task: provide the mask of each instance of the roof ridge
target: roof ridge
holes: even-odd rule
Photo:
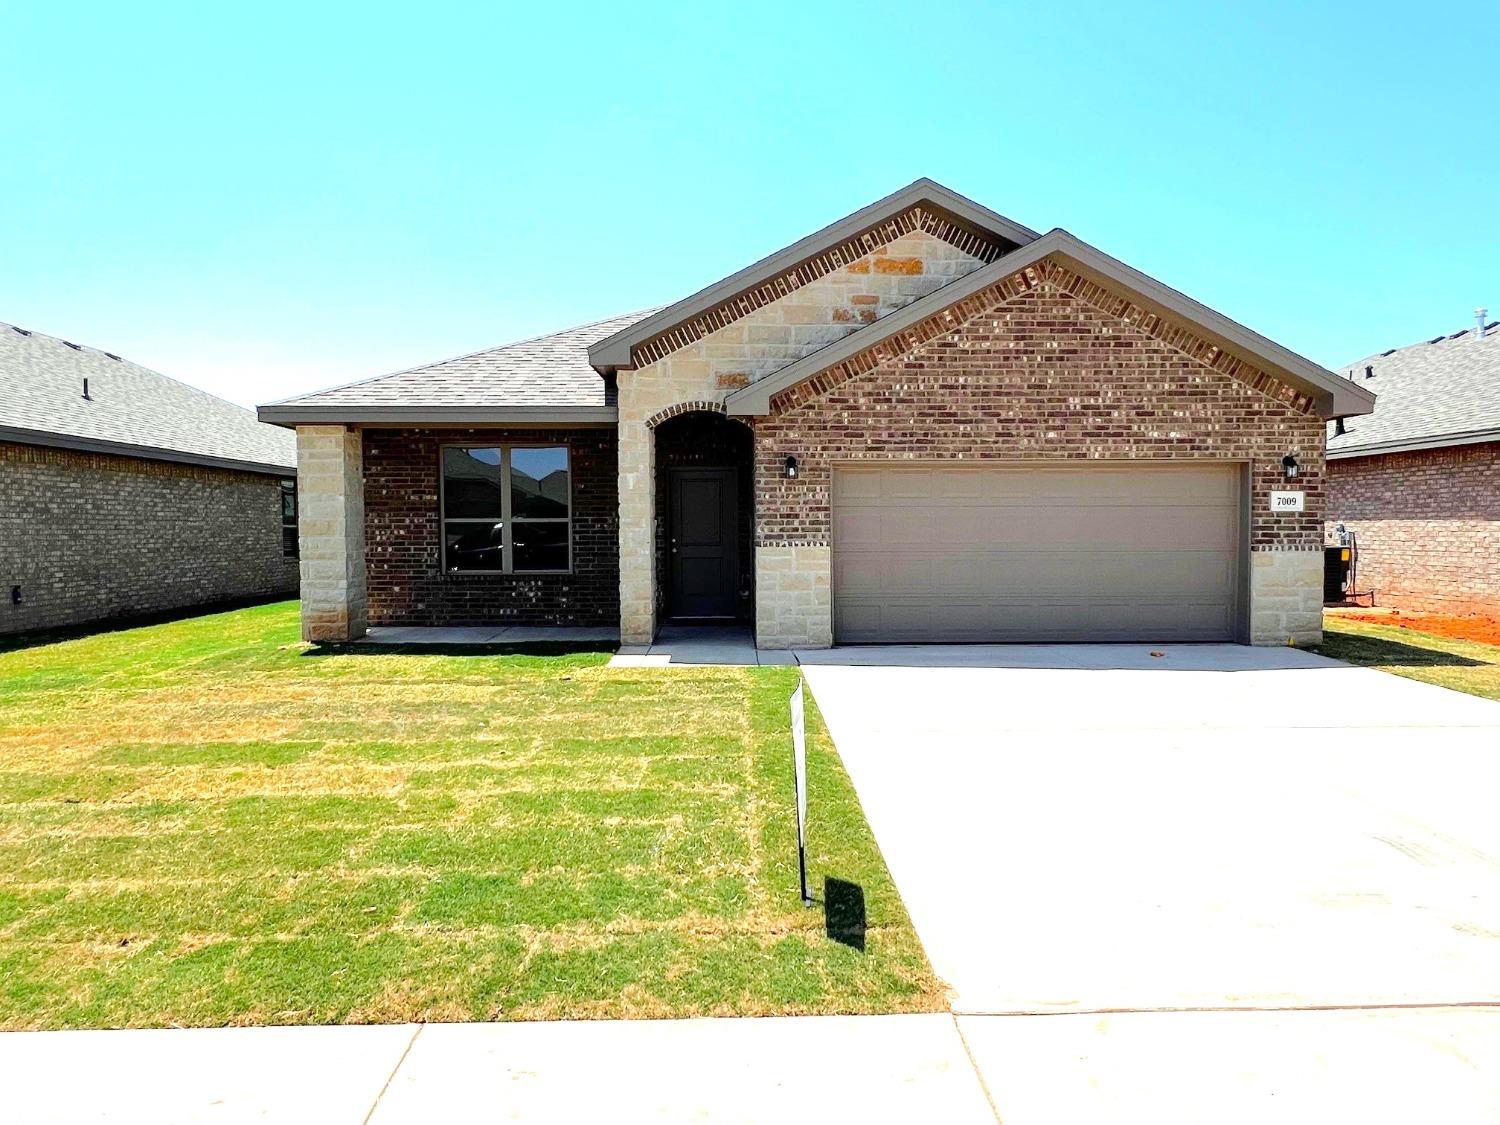
[[[263,405],[270,406],[293,405],[305,399],[331,392],[356,388],[455,362],[554,337],[631,317],[643,318],[666,306],[655,306],[603,318],[467,352],[350,382],[339,383],[304,392]]]
[[[1500,337],[1500,321],[1491,321],[1486,323],[1484,336],[1474,336],[1475,326],[1471,326],[1454,333],[1444,333],[1438,336],[1422,338],[1404,345],[1400,345],[1374,353],[1370,353],[1350,361],[1337,365],[1341,368],[1350,368],[1389,357],[1395,354],[1418,348],[1458,342],[1470,343]]]

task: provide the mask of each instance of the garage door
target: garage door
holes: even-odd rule
[[[1158,465],[1094,464],[1063,468],[888,465],[836,468],[833,480],[833,587],[835,639],[841,642],[1118,641],[1222,641],[1235,639],[1239,631],[1242,470],[1234,464]]]

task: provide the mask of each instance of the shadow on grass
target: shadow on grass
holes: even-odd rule
[[[320,658],[336,656],[417,655],[486,657],[513,656],[555,657],[592,655],[609,656],[615,652],[616,646],[603,642],[540,641],[517,644],[436,644],[432,643],[410,644],[385,644],[369,643],[347,644],[318,644],[302,653],[305,658]]]
[[[1329,632],[1317,650],[1322,655],[1361,665],[1409,667],[1480,667],[1491,666],[1491,662],[1446,651],[1363,634]]]
[[[295,593],[281,592],[276,594],[224,600],[144,613],[126,613],[45,629],[0,635],[0,653],[4,653],[139,628],[170,623],[287,601],[295,597]]]
[[[867,916],[864,892],[860,886],[837,878],[826,877],[824,887],[825,932],[829,939],[861,952],[866,949]]]

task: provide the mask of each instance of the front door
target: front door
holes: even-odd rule
[[[735,468],[686,468],[670,470],[671,505],[669,613],[678,618],[734,618],[739,612],[739,565],[737,548],[737,484]]]

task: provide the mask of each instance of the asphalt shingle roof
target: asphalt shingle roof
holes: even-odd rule
[[[0,322],[0,439],[9,431],[14,439],[34,436],[36,443],[105,448],[116,446],[135,447],[136,455],[161,459],[235,463],[291,471],[296,465],[295,435],[285,429],[259,422],[253,412],[115,355]],[[89,385],[89,399],[82,397],[85,377]]]
[[[273,406],[430,407],[606,407],[615,405],[609,385],[589,363],[588,346],[652,314],[656,309],[646,309],[347,385],[285,400]]]
[[[1338,436],[1330,425],[1328,447],[1331,454],[1406,442],[1425,442],[1500,429],[1500,329],[1490,326],[1482,339],[1475,328],[1364,358],[1339,368],[1340,373],[1379,395],[1373,414],[1346,420],[1346,432]]]

